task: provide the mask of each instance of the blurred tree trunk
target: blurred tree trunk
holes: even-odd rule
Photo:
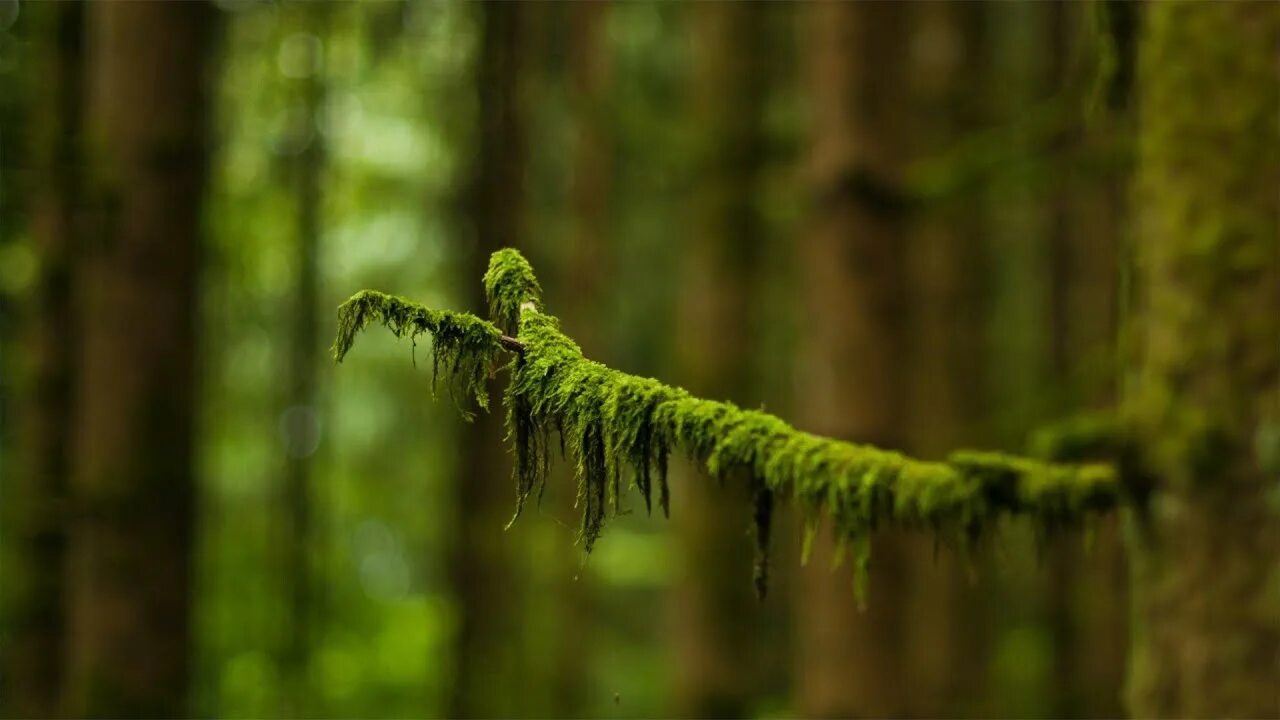
[[[1077,123],[1067,123],[1052,139],[1049,149],[1054,173],[1047,202],[1047,263],[1049,286],[1049,365],[1060,395],[1052,410],[1059,418],[1089,407],[1109,407],[1115,404],[1119,235],[1124,208],[1121,201],[1126,166],[1104,150],[1115,142],[1124,119],[1107,115],[1094,118],[1092,126],[1081,132]],[[1054,715],[1064,717],[1112,717],[1121,715],[1120,689],[1126,657],[1127,619],[1126,573],[1116,517],[1100,520],[1087,554],[1078,534],[1071,533],[1052,539],[1046,561],[1045,603],[1053,653],[1049,670],[1050,708]],[[1086,42],[1087,6],[1059,0],[1041,5],[1048,60],[1046,90],[1064,103],[1061,112],[1073,114],[1086,106],[1088,88],[1072,65]]]
[[[603,279],[610,276],[614,258],[609,219],[612,168],[607,97],[611,58],[606,35],[610,5],[603,2],[586,2],[563,5],[568,27],[568,103],[576,131],[568,191],[571,222],[567,260],[557,304],[566,327],[588,357],[609,360],[606,336],[608,295]],[[590,688],[583,669],[592,662],[591,624],[582,621],[592,615],[594,589],[590,574],[579,572],[581,561],[577,553],[559,553],[554,600],[557,624],[551,693],[551,713],[567,717],[584,714]],[[564,492],[557,499],[561,514],[573,517],[574,493]]]
[[[905,440],[911,453],[939,460],[957,447],[980,446],[985,443],[983,338],[986,262],[985,227],[987,206],[977,199],[940,204],[919,216],[911,226],[909,274],[910,404]],[[904,572],[912,588],[904,612],[910,614],[901,639],[914,690],[907,698],[905,711],[912,716],[931,717],[974,713],[980,710],[987,654],[985,605],[980,594],[990,591],[971,582],[967,559],[957,552],[936,550],[932,537],[913,537],[904,544]],[[946,152],[982,128],[987,92],[984,83],[989,7],[981,3],[938,2],[919,5],[912,36],[913,151],[924,156]]]
[[[1280,82],[1276,63],[1280,7],[1273,4],[1151,4],[1140,51],[1136,258],[1137,315],[1133,329],[1141,341],[1127,404],[1147,443],[1145,459],[1161,485],[1146,515],[1134,524],[1133,556],[1136,632],[1129,698],[1135,716],[1280,716],[1280,521],[1276,507],[1276,479],[1280,474],[1280,278],[1280,113]]]
[[[609,202],[612,168],[608,129],[609,122],[607,100],[611,61],[606,35],[609,5],[603,2],[571,3],[568,7],[569,39],[569,101],[577,133],[569,191],[572,219],[568,268],[565,284],[571,288],[564,298],[576,302],[563,308],[566,319],[577,330],[572,334],[589,357],[603,357],[606,351],[602,329],[607,319],[601,305],[605,300],[602,279],[609,276],[612,242],[609,238]]]
[[[739,3],[713,3],[696,6],[693,16],[696,46],[692,100],[698,183],[692,206],[695,238],[685,245],[677,363],[680,382],[699,394],[751,405],[756,387],[752,359],[759,347],[759,287],[764,222],[759,211],[759,184],[764,152],[763,117],[767,71],[768,7]],[[746,518],[751,518],[751,489],[742,482],[726,482],[722,488],[686,467],[686,481],[677,483],[673,523],[680,549],[679,578],[673,589],[676,659],[676,705],[678,714],[694,717],[740,717],[750,714],[753,695],[759,691],[756,634],[743,629],[754,626],[759,607],[750,589],[752,549]]]
[[[69,658],[65,712],[75,716],[185,716],[191,646],[190,617],[195,488],[193,454],[196,395],[197,300],[202,201],[207,165],[207,63],[213,17],[211,5],[191,3],[97,3],[89,5],[87,47],[89,62],[86,128],[90,142],[87,166],[95,212],[93,242],[85,244],[80,364],[81,374],[73,484],[77,515],[69,536]]]
[[[19,568],[6,570],[5,577],[16,586],[8,640],[4,652],[6,712],[18,717],[47,717],[56,714],[63,677],[66,636],[64,619],[67,497],[69,492],[75,407],[75,368],[79,338],[79,314],[74,302],[74,277],[81,230],[81,181],[84,3],[72,2],[29,7],[40,23],[42,56],[30,125],[35,134],[33,151],[36,176],[31,229],[41,271],[26,302],[22,337],[27,353],[22,395],[18,407],[18,469],[6,513],[15,530]]]
[[[450,717],[489,717],[513,714],[519,706],[507,681],[514,677],[513,654],[518,634],[516,592],[505,545],[509,541],[500,531],[511,515],[514,497],[510,479],[510,463],[502,449],[503,430],[499,392],[490,387],[490,412],[480,412],[463,430],[458,474],[455,479],[457,524],[449,561],[458,622],[454,643],[455,673],[447,709]],[[467,208],[475,234],[463,276],[469,279],[469,307],[486,308],[481,279],[492,251],[520,243],[524,205],[525,127],[520,95],[521,66],[529,7],[520,3],[486,3],[478,6],[481,28],[478,56],[477,158]]]
[[[326,89],[324,73],[328,4],[318,3],[291,8],[302,16],[285,28],[316,40],[308,74],[295,80],[292,90],[298,110],[294,132],[299,149],[289,160],[296,215],[294,262],[296,271],[287,362],[288,392],[283,418],[286,454],[283,493],[284,536],[281,540],[283,573],[289,622],[280,660],[286,684],[284,716],[300,716],[308,706],[307,672],[314,610],[313,563],[313,523],[312,458],[319,440],[317,377],[321,342],[317,308],[319,304],[319,262],[322,227],[322,186],[326,156],[325,136],[320,130]]]
[[[905,267],[901,210],[894,197],[902,156],[904,118],[902,69],[909,7],[895,3],[825,3],[809,6],[808,46],[813,126],[810,173],[812,216],[801,250],[806,290],[806,347],[801,373],[801,425],[812,432],[895,448],[903,443],[904,335],[901,319]],[[798,712],[807,716],[888,716],[902,713],[908,675],[901,655],[903,580],[893,533],[877,532],[871,564],[869,597],[865,612],[859,612],[848,565],[833,573],[834,547],[825,528],[820,530],[801,582],[802,605],[798,609]]]
[[[1131,152],[1117,159],[1114,147],[1132,144],[1132,117],[1121,99],[1100,130],[1087,132],[1081,153],[1104,156],[1100,172],[1088,167],[1073,174],[1075,201],[1072,205],[1074,234],[1067,305],[1072,320],[1070,347],[1077,364],[1072,373],[1080,379],[1073,407],[1115,407],[1119,397],[1120,363],[1121,268],[1125,261],[1122,251],[1130,213],[1128,200],[1132,171]],[[1099,519],[1088,545],[1077,541],[1066,549],[1074,554],[1084,581],[1064,580],[1061,588],[1068,589],[1074,600],[1072,626],[1059,632],[1071,632],[1065,656],[1060,656],[1053,673],[1077,678],[1074,691],[1080,697],[1075,708],[1061,703],[1054,713],[1064,715],[1071,712],[1090,717],[1117,717],[1124,714],[1122,685],[1130,650],[1130,592],[1128,556],[1124,546],[1121,516]],[[1051,589],[1055,597],[1065,594]]]
[[[1069,170],[1063,151],[1073,138],[1071,129],[1065,127],[1056,135],[1050,151],[1055,153],[1051,167],[1058,171],[1056,180],[1050,183],[1046,230],[1049,295],[1049,364],[1059,395],[1053,411],[1065,414],[1073,409],[1076,384],[1072,372],[1079,358],[1071,338],[1075,317],[1071,311],[1071,283],[1077,278],[1071,267],[1073,243],[1089,241],[1100,244],[1100,237],[1073,237],[1072,204],[1074,189],[1068,180]],[[1072,672],[1079,647],[1076,641],[1079,627],[1073,590],[1082,579],[1079,566],[1078,547],[1073,538],[1057,537],[1048,552],[1045,591],[1046,618],[1052,642],[1048,706],[1055,714],[1064,717],[1079,717],[1078,673]],[[1049,92],[1067,96],[1068,61],[1074,28],[1068,26],[1067,3],[1054,0],[1042,6],[1047,60],[1046,82]],[[1098,316],[1082,316],[1086,323],[1097,322]]]

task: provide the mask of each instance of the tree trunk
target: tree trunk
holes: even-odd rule
[[[1114,406],[1116,380],[1117,290],[1120,230],[1124,211],[1122,199],[1127,167],[1116,159],[1103,165],[1089,157],[1116,143],[1123,119],[1097,114],[1086,133],[1065,128],[1054,136],[1048,149],[1053,173],[1047,211],[1047,274],[1049,285],[1049,363],[1058,397],[1051,410],[1057,419],[1088,408]],[[1123,548],[1115,516],[1098,521],[1088,552],[1077,533],[1067,533],[1053,539],[1046,558],[1045,615],[1052,641],[1048,706],[1053,715],[1064,717],[1114,717],[1123,713],[1120,690],[1127,647],[1127,603]],[[1089,89],[1072,71],[1070,59],[1079,56],[1086,39],[1086,5],[1059,0],[1040,5],[1048,62],[1045,93],[1065,99],[1067,113],[1086,106]]]
[[[985,443],[983,390],[986,385],[983,342],[987,251],[985,242],[986,204],[976,201],[947,203],[921,213],[912,223],[908,285],[911,304],[906,318],[911,346],[908,354],[910,411],[905,440],[909,453],[938,460],[957,447],[981,446]],[[908,617],[901,640],[913,690],[904,707],[910,716],[931,717],[979,713],[984,695],[987,617],[982,595],[990,591],[990,582],[973,583],[967,559],[954,551],[938,551],[930,537],[913,537],[904,543],[903,570],[912,590],[903,611]],[[981,128],[985,106],[989,7],[982,3],[944,2],[919,5],[910,45],[919,49],[912,53],[912,151],[923,156],[944,153]]]
[[[325,2],[293,8],[301,17],[285,26],[289,31],[309,33],[318,43],[308,73],[295,79],[291,89],[302,109],[295,131],[299,149],[288,167],[293,187],[296,218],[294,256],[296,275],[288,352],[288,393],[284,412],[285,454],[283,509],[285,535],[281,538],[282,570],[289,621],[281,658],[281,670],[285,680],[284,715],[305,715],[309,697],[307,671],[314,608],[313,567],[313,490],[312,459],[319,441],[317,378],[321,345],[318,315],[320,242],[322,230],[322,185],[326,156],[325,137],[319,130],[326,88],[324,70],[328,6]]]
[[[813,214],[802,248],[808,334],[801,376],[802,425],[808,431],[889,447],[901,447],[903,439],[904,339],[900,321],[904,270],[902,223],[894,189],[902,158],[902,56],[909,7],[895,3],[825,3],[809,6],[809,43],[813,131],[810,173]],[[883,716],[901,713],[907,675],[899,654],[901,631],[899,607],[902,581],[892,533],[877,533],[871,565],[869,603],[860,614],[848,568],[832,573],[833,544],[822,530],[802,578],[801,593],[806,600],[798,615],[798,711],[805,716]]]
[[[5,573],[16,586],[10,636],[5,651],[5,710],[15,716],[46,717],[56,714],[63,677],[66,636],[63,608],[65,603],[66,513],[69,488],[74,404],[74,371],[80,334],[73,292],[82,211],[80,174],[82,127],[84,4],[73,2],[31,8],[42,22],[44,47],[33,127],[37,178],[31,228],[41,271],[27,303],[23,340],[28,356],[19,413],[17,449],[19,464],[11,508],[5,508],[15,530],[19,568]]]
[[[758,299],[764,221],[759,211],[758,185],[764,150],[763,121],[767,53],[763,50],[768,8],[741,3],[711,3],[694,7],[693,26],[698,41],[692,90],[692,120],[697,133],[696,193],[691,207],[695,237],[682,254],[687,260],[683,277],[677,362],[680,380],[695,393],[750,405],[760,400],[752,397],[754,364],[750,361],[759,348]],[[746,518],[751,518],[751,489],[741,482],[728,482],[719,488],[699,472],[684,467],[685,481],[676,483],[673,522],[681,557],[673,595],[676,657],[676,707],[679,714],[694,717],[740,717],[750,714],[752,697],[758,688],[758,652],[746,627],[752,627],[759,607],[750,590],[752,549]]]
[[[562,297],[574,304],[562,308],[566,320],[587,357],[603,357],[607,351],[603,329],[607,320],[600,304],[606,301],[603,279],[610,276],[608,269],[612,260],[609,219],[609,203],[612,169],[608,129],[607,105],[610,58],[606,35],[609,6],[606,2],[573,3],[568,6],[569,42],[568,75],[571,111],[577,132],[569,190],[572,220],[568,268],[564,283],[568,290]]]
[[[82,316],[81,389],[73,480],[76,516],[70,536],[69,589],[69,660],[65,711],[76,716],[185,716],[190,655],[190,608],[195,492],[193,450],[196,391],[197,299],[202,197],[206,172],[207,54],[213,18],[209,4],[191,3],[94,3],[88,9],[88,125],[95,216],[93,243],[85,249]]]
[[[1280,7],[1270,4],[1175,3],[1150,5],[1140,54],[1136,258],[1137,315],[1133,329],[1140,341],[1126,404],[1145,440],[1145,461],[1160,485],[1146,514],[1137,517],[1133,530],[1133,582],[1136,628],[1129,692],[1130,707],[1136,716],[1202,716],[1269,717],[1280,715],[1280,527],[1276,506],[1276,479],[1280,474],[1280,215],[1280,142],[1280,78],[1277,73]]]
[[[518,699],[505,682],[514,676],[514,639],[518,637],[516,600],[502,528],[511,515],[514,495],[510,480],[510,463],[502,447],[501,397],[491,386],[489,404],[492,412],[480,412],[463,430],[461,459],[455,480],[457,521],[450,561],[458,622],[454,643],[455,674],[447,711],[451,717],[487,717],[515,714]],[[477,8],[482,20],[477,73],[478,95],[478,152],[468,210],[475,241],[468,247],[464,276],[474,290],[467,305],[477,308],[486,307],[481,282],[490,254],[501,247],[520,244],[524,203],[525,125],[519,94],[527,8],[519,3],[486,3]]]
[[[611,275],[615,252],[611,239],[610,208],[612,164],[608,120],[611,55],[606,32],[611,5],[602,1],[565,4],[568,29],[568,102],[576,132],[576,143],[570,147],[572,161],[568,200],[571,225],[566,272],[562,273],[559,308],[565,325],[588,357],[607,361],[610,353],[607,341],[609,286],[603,281]],[[577,553],[557,553],[561,560],[553,564],[556,579],[554,594],[556,637],[552,639],[556,661],[550,666],[551,713],[566,718],[583,714],[593,689],[581,669],[593,663],[596,642],[592,635],[592,624],[582,620],[593,616],[595,587],[590,573],[580,573],[581,560]],[[562,492],[556,498],[558,515],[574,517],[574,493]],[[557,539],[564,537],[559,528],[551,528]]]

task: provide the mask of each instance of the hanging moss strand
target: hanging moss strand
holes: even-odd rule
[[[425,333],[433,339],[432,350],[433,389],[440,377],[444,377],[450,394],[463,417],[470,420],[474,414],[462,404],[471,399],[481,408],[488,408],[487,378],[502,349],[502,335],[494,325],[470,314],[429,309],[400,297],[371,290],[362,290],[350,298],[338,308],[338,333],[331,350],[335,360],[341,363],[352,346],[356,335],[372,322],[380,322],[398,338],[407,337],[412,340]]]

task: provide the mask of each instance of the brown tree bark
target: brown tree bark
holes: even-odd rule
[[[185,716],[191,642],[190,613],[195,491],[193,453],[196,406],[197,299],[202,197],[206,177],[207,61],[213,14],[207,3],[96,3],[89,6],[87,115],[94,233],[84,252],[80,394],[73,476],[75,512],[69,547],[69,653],[64,711],[75,716]]]
[[[612,172],[608,99],[612,57],[606,32],[611,6],[607,2],[570,3],[561,8],[568,31],[567,65],[568,103],[576,132],[569,150],[572,157],[568,191],[570,224],[568,251],[556,304],[565,326],[589,357],[609,361],[607,335],[609,287],[604,281],[616,259],[610,224],[610,204]],[[551,714],[568,717],[584,714],[593,689],[581,669],[592,662],[597,645],[592,636],[592,623],[582,621],[592,616],[596,592],[591,573],[581,572],[581,559],[577,553],[562,553],[554,568],[555,636],[552,641],[556,661],[550,667]],[[574,493],[562,492],[557,499],[558,515],[574,517]]]
[[[609,231],[609,214],[612,167],[609,139],[607,98],[611,64],[606,32],[610,6],[607,2],[571,3],[568,9],[569,39],[568,77],[571,109],[577,131],[570,182],[570,211],[573,218],[566,285],[569,289],[566,298],[579,298],[574,306],[562,308],[566,318],[577,330],[574,335],[588,357],[601,357],[607,352],[602,331],[605,321],[600,304],[605,300],[602,279],[608,276],[612,247]]]
[[[741,3],[709,3],[693,8],[693,26],[697,43],[692,88],[692,122],[696,130],[696,191],[691,206],[694,240],[685,246],[676,359],[680,381],[694,392],[750,405],[761,400],[752,396],[755,366],[750,360],[759,349],[759,285],[764,237],[758,194],[764,151],[763,111],[767,84],[767,6]],[[719,487],[699,472],[684,467],[684,481],[675,483],[676,500],[672,520],[680,549],[678,579],[673,588],[674,643],[676,651],[676,712],[691,717],[739,717],[748,715],[759,685],[756,635],[747,631],[760,609],[750,589],[752,549],[746,518],[751,518],[751,489],[742,482],[728,482]]]
[[[907,290],[910,306],[905,321],[909,335],[908,416],[904,440],[910,453],[939,460],[956,448],[989,445],[986,435],[984,339],[986,300],[983,283],[987,273],[988,253],[985,240],[988,206],[974,197],[925,208],[911,222]],[[938,550],[930,537],[913,537],[903,542],[903,573],[909,583],[909,597],[903,598],[906,619],[900,640],[913,689],[903,707],[910,716],[927,717],[982,713],[987,653],[985,631],[989,629],[983,597],[992,588],[989,580],[974,581],[972,564],[979,563],[949,549]],[[911,34],[912,154],[923,157],[945,153],[982,128],[986,107],[986,46],[989,42],[989,7],[981,3],[934,2],[918,4]]]
[[[801,376],[801,423],[809,431],[890,447],[903,446],[904,336],[901,322],[904,276],[903,228],[895,190],[903,157],[904,104],[902,58],[909,8],[898,3],[820,3],[808,7],[809,80],[813,122],[809,172],[812,215],[801,249],[806,295],[807,332]],[[870,570],[870,593],[865,613],[858,610],[848,564],[832,573],[833,545],[821,530],[802,578],[798,619],[797,709],[805,716],[888,716],[903,712],[906,676],[900,654],[902,579],[892,534],[877,532]]]
[[[1053,410],[1059,418],[1085,409],[1114,406],[1116,396],[1119,241],[1124,211],[1123,195],[1127,168],[1116,158],[1105,164],[1091,158],[1117,143],[1124,119],[1098,112],[1086,129],[1073,122],[1053,137],[1048,151],[1054,174],[1047,209],[1047,274],[1049,282],[1049,366],[1060,394]],[[1122,714],[1121,687],[1127,652],[1127,576],[1117,517],[1099,520],[1088,552],[1076,532],[1054,538],[1046,557],[1045,608],[1053,645],[1049,677],[1049,706],[1053,714],[1064,717],[1118,716]],[[1040,6],[1048,59],[1046,92],[1063,100],[1063,112],[1077,113],[1086,106],[1089,89],[1070,63],[1085,42],[1088,9],[1079,4],[1058,0]]]
[[[1276,480],[1280,475],[1280,312],[1280,142],[1280,78],[1276,61],[1280,38],[1280,7],[1272,4],[1177,3],[1149,5],[1139,59],[1139,137],[1135,208],[1137,314],[1132,328],[1139,341],[1126,403],[1145,441],[1145,462],[1160,484],[1147,511],[1134,522],[1132,552],[1136,631],[1129,690],[1131,709],[1136,716],[1276,717],[1280,712],[1280,521],[1276,507]]]
[[[42,56],[31,126],[35,135],[33,157],[36,176],[31,228],[41,271],[26,302],[22,342],[27,351],[22,397],[18,409],[18,470],[6,512],[16,537],[18,567],[6,569],[5,577],[16,586],[5,652],[4,712],[19,717],[49,717],[57,712],[64,672],[66,633],[64,616],[67,500],[69,491],[79,317],[73,294],[82,215],[81,182],[84,4],[74,2],[30,7],[40,25]]]
[[[503,435],[500,394],[491,387],[489,403],[492,412],[480,412],[463,430],[459,466],[455,480],[457,521],[449,563],[458,621],[454,644],[455,674],[447,707],[450,717],[490,717],[516,714],[520,698],[504,684],[515,676],[516,593],[505,546],[510,540],[500,532],[512,512],[514,494],[510,482],[510,460],[501,450]],[[469,278],[469,307],[486,308],[481,282],[490,254],[501,247],[520,244],[524,203],[525,123],[521,101],[521,71],[529,8],[521,3],[487,3],[478,7],[481,28],[476,79],[479,92],[477,139],[478,152],[466,210],[475,241],[467,246],[463,277]]]

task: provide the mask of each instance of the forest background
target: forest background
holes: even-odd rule
[[[338,304],[358,288],[380,287],[434,307],[484,311],[481,276],[491,250],[518,246],[539,272],[547,305],[591,359],[784,417],[806,430],[940,459],[959,446],[1022,451],[1031,430],[1079,411],[1113,408],[1128,382],[1136,162],[1142,142],[1136,99],[1162,57],[1137,53],[1151,13],[1166,33],[1194,24],[1172,11],[1121,2],[616,3],[302,2],[2,3],[0,14],[0,509],[3,525],[0,713],[13,715],[712,717],[820,715],[1112,717],[1124,714],[1132,598],[1120,515],[1056,534],[1013,519],[972,553],[892,528],[876,533],[865,609],[857,606],[852,569],[821,532],[807,564],[799,563],[804,526],[785,504],[775,522],[770,595],[757,601],[751,587],[750,495],[676,464],[670,521],[645,515],[638,497],[585,558],[577,543],[571,472],[560,462],[545,501],[504,532],[516,499],[499,413],[463,423],[447,396],[433,402],[427,349],[372,331],[339,369],[329,355]],[[1229,46],[1233,31],[1263,22],[1274,74],[1275,7],[1214,13],[1188,2]],[[1220,113],[1276,118],[1278,82],[1253,86]]]

